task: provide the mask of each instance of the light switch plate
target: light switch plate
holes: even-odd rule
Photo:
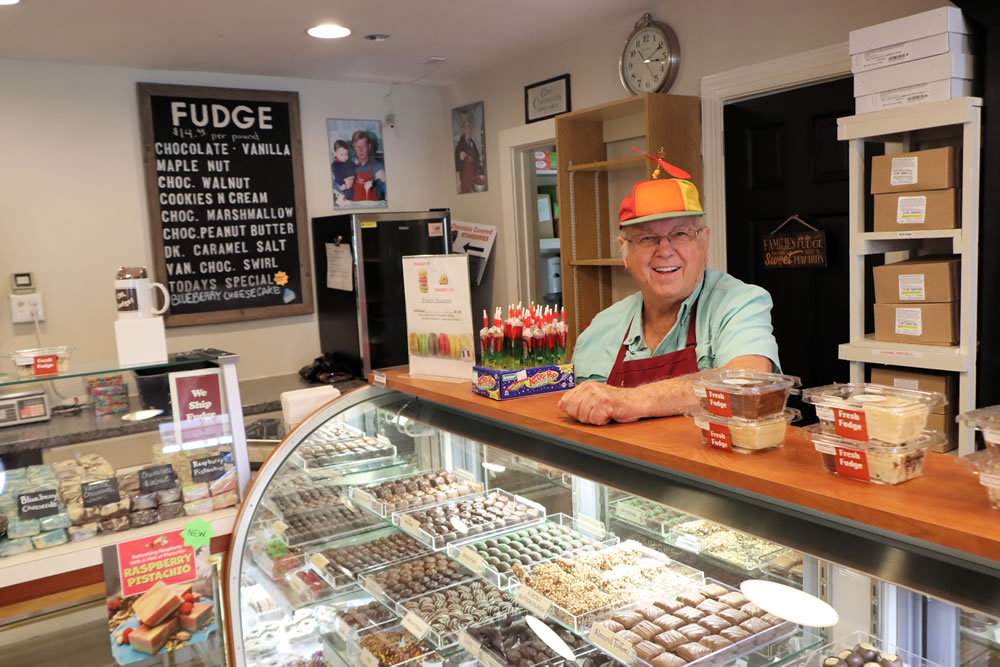
[[[44,315],[43,304],[41,294],[37,293],[30,293],[26,294],[10,294],[11,306],[11,318],[13,323],[32,323],[34,319],[32,312],[36,310],[38,321],[44,321]]]

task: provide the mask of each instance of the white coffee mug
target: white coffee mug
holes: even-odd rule
[[[141,318],[162,315],[169,308],[169,293],[164,285],[147,279],[144,267],[122,268],[118,273],[114,282],[118,315],[120,319]],[[162,308],[154,309],[154,301],[153,290],[154,286],[162,292],[164,301]]]

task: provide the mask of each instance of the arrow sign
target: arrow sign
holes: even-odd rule
[[[474,246],[467,242],[463,247],[466,254],[479,253],[484,253],[486,248],[482,247]]]

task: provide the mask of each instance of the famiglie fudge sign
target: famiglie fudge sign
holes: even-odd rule
[[[165,316],[167,327],[274,317],[312,312],[312,283],[307,243],[298,99],[297,93],[164,85],[140,83],[138,87],[144,164],[157,278],[168,287],[170,307]]]

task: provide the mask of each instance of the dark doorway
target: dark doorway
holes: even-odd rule
[[[726,229],[728,270],[733,276],[768,289],[774,301],[772,319],[783,372],[801,377],[804,388],[849,379],[849,363],[838,360],[838,345],[849,340],[849,290],[848,145],[837,140],[837,118],[854,114],[852,80],[847,78],[727,105],[724,112],[726,190]],[[826,234],[828,263],[826,268],[763,268],[762,239],[794,213]],[[781,231],[805,229],[792,220]]]

